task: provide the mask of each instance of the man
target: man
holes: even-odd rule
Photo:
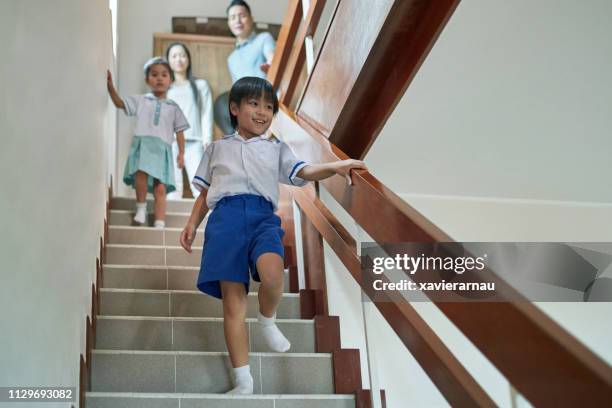
[[[228,56],[228,67],[233,83],[244,76],[252,76],[265,78],[273,57],[275,42],[271,34],[267,32],[255,34],[253,19],[249,5],[243,0],[232,0],[227,9],[228,23],[231,32],[236,38],[236,45],[234,51]],[[229,116],[228,105],[228,92],[219,96],[215,102],[214,112],[217,125],[226,135],[234,132]]]

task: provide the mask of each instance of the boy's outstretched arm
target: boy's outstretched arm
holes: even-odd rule
[[[351,170],[368,170],[363,161],[351,159],[323,164],[312,164],[304,167],[298,171],[297,176],[305,180],[314,181],[322,180],[332,176],[332,175],[337,174],[345,177],[350,185],[352,185],[351,174]]]
[[[109,70],[107,70],[107,87],[109,95],[114,104],[117,108],[122,109],[127,112],[127,110],[123,101],[119,96],[115,89],[112,78],[112,76]]]
[[[209,209],[206,203],[208,189],[202,189],[194,204],[191,214],[180,236],[180,244],[186,251],[190,253],[192,252],[191,248],[195,235],[196,230],[206,215]]]

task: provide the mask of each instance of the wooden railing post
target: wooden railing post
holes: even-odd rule
[[[279,86],[282,75],[285,71],[288,60],[295,41],[295,39],[302,17],[302,11],[301,0],[290,0],[287,9],[278,38],[273,60],[267,76],[268,79],[276,90]]]
[[[281,95],[280,99],[281,103],[288,105],[293,98],[300,75],[301,70],[305,62],[305,38],[316,29],[324,8],[326,0],[311,0],[309,11],[301,25],[295,39],[295,47],[292,48],[285,72],[282,73],[282,78],[278,87]]]

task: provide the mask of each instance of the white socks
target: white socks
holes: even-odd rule
[[[140,224],[140,225],[145,224],[146,220],[146,208],[147,204],[146,202],[142,203],[138,202],[136,204],[136,213],[133,219],[135,223]]]
[[[236,368],[233,368],[233,378],[235,387],[226,394],[253,394],[253,379],[250,372],[250,366],[248,365]]]
[[[260,313],[258,313],[258,321],[261,326],[261,331],[266,343],[270,349],[276,352],[284,352],[288,351],[290,347],[290,343],[278,328],[275,322],[276,315],[269,318],[264,316]],[[253,377],[251,376],[249,364],[244,366],[233,369],[234,388],[226,394],[253,394]]]
[[[270,349],[276,352],[285,352],[289,350],[291,345],[287,338],[284,336],[275,323],[275,319],[276,315],[269,318],[264,316],[260,313],[258,313],[258,321],[261,325],[262,334],[266,343]]]
[[[144,203],[136,202],[136,210],[135,215],[133,219],[136,224],[142,225],[146,224],[147,220],[147,215],[146,210],[147,204],[145,201]],[[155,228],[165,228],[165,220],[155,220],[154,225]]]

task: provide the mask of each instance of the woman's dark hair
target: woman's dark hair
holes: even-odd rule
[[[202,112],[202,104],[201,97],[198,91],[196,84],[196,79],[192,73],[192,61],[190,52],[187,46],[180,42],[174,42],[167,47],[166,54],[166,60],[169,61],[170,51],[174,46],[178,46],[182,47],[188,59],[187,74],[187,78],[189,81],[197,108],[198,112],[198,118],[201,118]],[[172,70],[169,71],[173,74]]]
[[[229,14],[229,11],[231,7],[238,6],[242,6],[246,8],[249,14],[251,14],[251,10],[249,6],[246,1],[242,0],[232,0],[226,10],[226,14]]]
[[[244,99],[253,98],[258,98],[262,97],[267,101],[273,103],[273,113],[276,114],[279,108],[279,103],[275,92],[271,84],[267,80],[257,77],[243,77],[234,83],[230,91],[228,109],[232,102],[239,106]],[[232,126],[235,130],[238,124],[236,116],[234,116],[230,110],[230,116]]]

